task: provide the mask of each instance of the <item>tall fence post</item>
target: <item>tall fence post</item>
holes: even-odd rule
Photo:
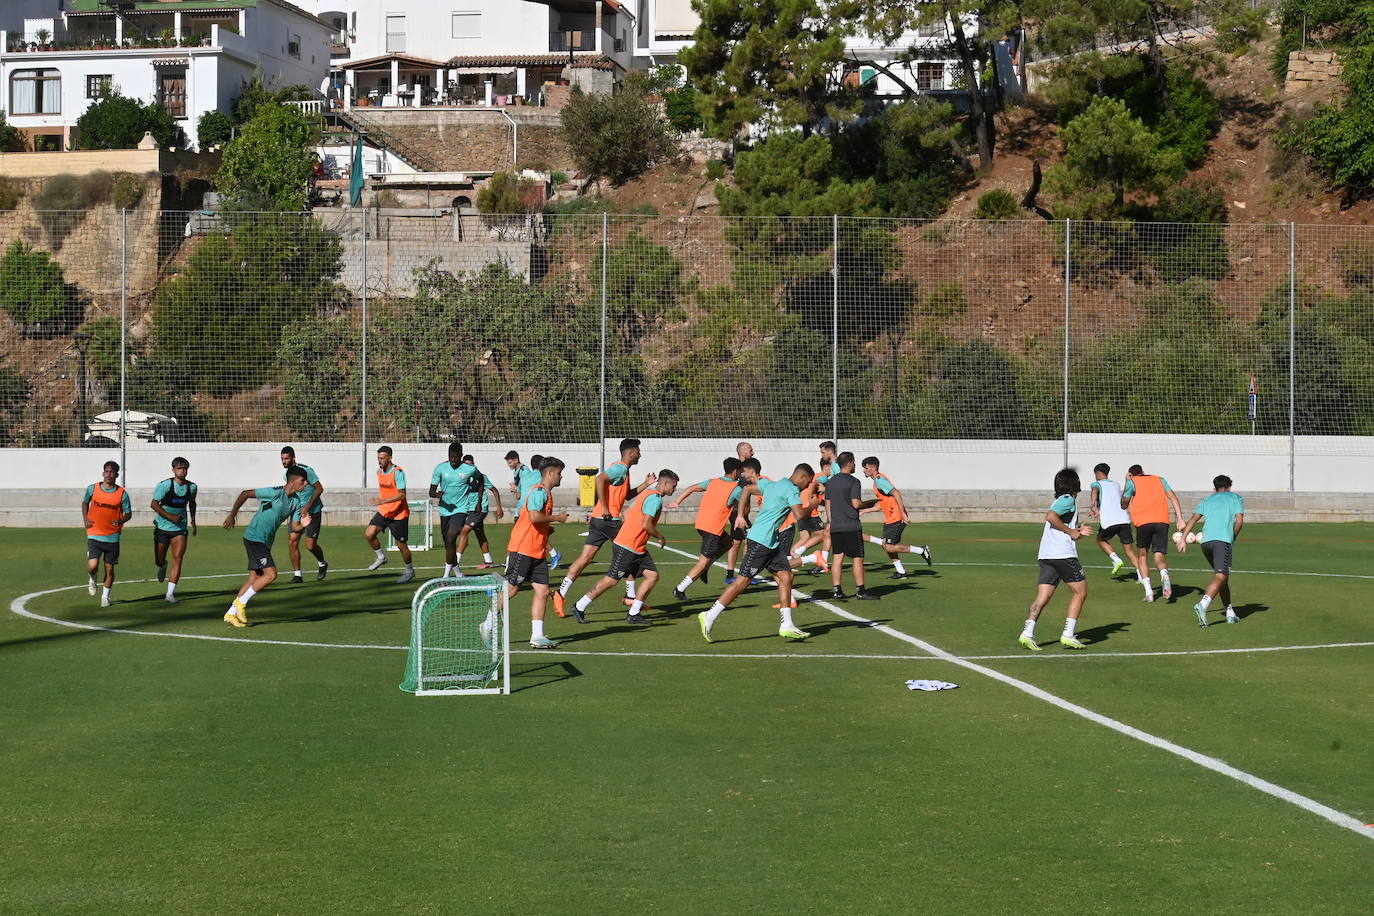
[[[119,424],[121,478],[126,487],[128,483],[127,454],[127,297],[128,292],[127,269],[127,208],[122,208],[120,212],[120,264],[121,268],[120,291],[120,426]],[[81,420],[83,428],[86,421],[84,416]],[[84,444],[79,441],[78,446]]]
[[[1295,334],[1296,299],[1296,256],[1295,223],[1290,221],[1289,304],[1289,371],[1288,376],[1289,412],[1289,491],[1295,493],[1295,437],[1296,433],[1295,418],[1295,371],[1296,357]]]
[[[599,455],[599,468],[605,468],[606,414],[607,344],[607,283],[609,228],[608,213],[603,212],[602,223],[601,281],[600,300],[600,338],[599,433],[598,441]]]
[[[839,247],[838,214],[832,216],[832,427],[831,436],[832,440],[838,441],[838,370],[839,356],[838,307],[839,264],[838,253]]]
[[[368,340],[368,221],[367,212],[364,208],[361,213],[362,225],[362,250],[361,255],[362,273],[361,318],[361,371],[360,382],[361,486],[365,492],[368,485],[368,434],[367,430],[368,408],[367,386],[368,376],[367,348]]]
[[[1071,282],[1071,219],[1065,219],[1064,262],[1064,328],[1063,333],[1062,398],[1063,467],[1069,467],[1069,456],[1070,366],[1069,362],[1070,352]]]

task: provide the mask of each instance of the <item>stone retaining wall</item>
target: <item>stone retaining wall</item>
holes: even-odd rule
[[[1341,61],[1335,52],[1318,50],[1302,50],[1290,52],[1284,88],[1285,92],[1298,91],[1335,80],[1340,78],[1343,68]]]

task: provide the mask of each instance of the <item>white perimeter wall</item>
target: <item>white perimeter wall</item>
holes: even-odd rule
[[[1282,437],[1074,435],[1070,441],[1069,463],[1079,468],[1086,487],[1096,463],[1106,461],[1119,481],[1130,464],[1140,463],[1147,472],[1164,475],[1177,490],[1207,491],[1217,473],[1231,475],[1239,492],[1281,492],[1289,490],[1289,439]],[[841,449],[853,451],[859,461],[871,454],[882,459],[882,469],[898,487],[911,490],[980,490],[1050,492],[1053,475],[1064,464],[1062,441],[939,440],[841,440]],[[130,445],[127,452],[126,483],[133,488],[150,487],[168,475],[171,458],[182,454],[191,461],[191,478],[207,488],[242,488],[272,484],[280,480],[279,442],[262,443],[183,443]],[[1296,491],[1314,493],[1374,493],[1369,473],[1374,456],[1374,437],[1299,437],[1296,442]],[[118,449],[1,449],[0,478],[24,489],[74,490],[98,479],[103,461],[120,458]],[[644,439],[641,471],[673,468],[686,484],[718,474],[722,458],[733,455],[737,438],[723,439]],[[358,443],[295,443],[299,460],[315,468],[328,488],[349,489],[372,486],[376,443],[365,451]],[[575,486],[572,469],[579,465],[599,465],[600,451],[596,446],[547,443],[465,444],[480,468],[499,482],[505,479],[504,453],[514,447],[524,459],[535,453],[558,456],[568,464],[565,486]],[[800,461],[816,464],[818,439],[753,439],[752,444],[769,477],[786,474]],[[446,444],[413,444],[391,441],[397,463],[428,483],[428,473],[447,456]],[[606,463],[616,459],[616,439],[606,443]]]

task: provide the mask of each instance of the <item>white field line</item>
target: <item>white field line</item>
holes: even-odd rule
[[[1374,826],[1367,826],[1362,821],[1305,796],[1239,769],[1216,758],[1207,756],[1067,700],[1027,682],[952,654],[930,643],[893,628],[851,613],[827,601],[812,598],[811,602],[843,618],[864,624],[869,628],[919,648],[934,657],[1000,682],[1073,714],[1240,782],[1254,789],[1289,803],[1360,835],[1374,840]],[[798,597],[808,597],[794,588]],[[675,548],[667,548],[678,553],[685,553]]]

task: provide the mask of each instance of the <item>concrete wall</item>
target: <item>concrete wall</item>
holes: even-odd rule
[[[377,124],[404,144],[431,156],[444,171],[486,172],[511,169],[514,135],[511,123],[497,111],[480,109],[393,109],[377,108],[364,111],[365,119]],[[518,161],[522,164],[538,163],[569,172],[575,165],[561,134],[561,119],[557,112],[518,107],[504,109],[518,124]]]
[[[1118,481],[1132,462],[1169,479],[1189,512],[1210,488],[1213,475],[1228,473],[1246,500],[1251,521],[1374,521],[1374,494],[1364,470],[1374,456],[1374,440],[1312,437],[1297,440],[1298,493],[1287,493],[1287,440],[1271,437],[1082,436],[1071,440],[1070,457],[1088,484],[1093,464],[1106,460]],[[851,440],[840,443],[860,460],[871,454],[882,458],[884,471],[903,492],[916,520],[1025,520],[1041,513],[1052,495],[1051,479],[1063,462],[1063,442],[931,440]],[[276,483],[281,478],[278,443],[185,443],[130,446],[125,471],[136,510],[147,505],[154,484],[168,475],[171,458],[183,454],[191,463],[191,477],[203,487],[202,507],[215,512],[227,506],[239,489]],[[117,449],[0,449],[0,480],[26,480],[26,488],[0,491],[0,525],[72,525],[83,486],[97,479],[102,461],[120,457]],[[352,443],[293,443],[301,461],[315,468],[326,488],[327,511],[338,524],[363,524],[369,515],[376,447]],[[735,438],[722,439],[646,439],[635,477],[667,467],[676,470],[685,485],[719,474],[721,458],[734,454]],[[574,467],[600,465],[600,450],[595,444],[471,443],[466,448],[502,489],[509,480],[502,456],[512,447],[526,458],[535,453],[557,455],[567,463],[562,504],[575,503]],[[752,440],[767,476],[785,475],[802,460],[816,465],[815,440]],[[431,470],[446,457],[446,445],[392,442],[398,463],[412,475],[412,496],[426,490]],[[615,459],[616,440],[606,442],[606,463]],[[136,523],[148,524],[147,513],[137,512]],[[691,520],[686,510],[675,521]]]

